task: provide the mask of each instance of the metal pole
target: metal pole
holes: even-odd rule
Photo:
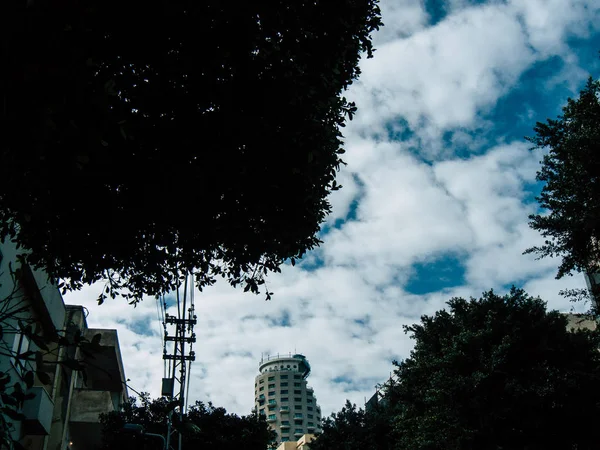
[[[156,437],[161,439],[163,443],[163,446],[164,450],[168,450],[167,443],[165,437],[159,434],[151,433],[145,433],[145,437],[146,436]]]

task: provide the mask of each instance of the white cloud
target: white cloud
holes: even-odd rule
[[[438,25],[416,33],[409,38],[392,41],[379,48],[377,57],[364,62],[362,78],[351,92],[362,109],[356,120],[361,129],[368,130],[379,129],[388,122],[403,118],[420,134],[438,136],[442,131],[455,127],[471,127],[476,120],[478,111],[492,106],[517,80],[519,76],[534,60],[533,51],[528,47],[527,37],[518,19],[512,11],[503,5],[492,5],[463,10],[450,16]]]

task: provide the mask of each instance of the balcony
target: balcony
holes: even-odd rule
[[[269,422],[276,422],[277,418],[275,417],[277,416],[271,415],[266,419],[268,423]]]
[[[303,430],[296,430],[294,434],[294,436],[300,437],[304,435],[305,434]]]
[[[269,399],[268,402],[269,405],[276,405],[277,403],[278,402],[274,399]]]
[[[290,425],[288,424],[281,424],[280,427],[282,429],[289,429],[290,427]]]
[[[280,413],[289,413],[289,406],[280,406]]]
[[[35,397],[24,402],[23,413],[26,417],[24,421],[24,426],[27,434],[34,435],[49,435],[51,427],[54,405],[47,392],[42,386],[35,386],[30,389],[28,393],[34,394]]]

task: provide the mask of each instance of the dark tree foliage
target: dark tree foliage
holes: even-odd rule
[[[316,235],[330,208],[328,193],[339,188],[335,180],[343,152],[341,128],[357,109],[341,95],[359,74],[358,64],[361,52],[372,57],[371,33],[381,25],[377,0],[278,0],[253,2],[104,0],[36,0],[6,3],[2,6],[4,67],[0,193],[0,239],[11,236],[31,252],[28,261],[64,282],[64,289],[78,289],[84,284],[108,278],[108,295],[128,289],[134,299],[171,290],[181,282],[180,273],[193,270],[199,288],[213,283],[217,275],[256,293],[267,271],[276,271],[287,258],[292,262],[320,243]]]
[[[546,239],[544,245],[528,249],[525,253],[537,253],[540,257],[555,256],[563,257],[556,278],[560,278],[573,271],[595,273],[600,271],[600,168],[600,83],[590,78],[577,100],[569,99],[563,110],[563,115],[554,120],[548,119],[546,123],[538,122],[535,127],[535,136],[526,138],[538,148],[548,149],[548,153],[544,156],[541,169],[537,175],[537,179],[545,184],[538,199],[539,205],[550,213],[530,215],[530,226],[541,233]]]
[[[265,450],[275,438],[275,434],[269,429],[265,419],[254,414],[240,417],[234,414],[228,414],[224,408],[214,407],[210,402],[207,406],[201,402],[196,402],[188,411],[182,424],[175,420],[175,426],[184,435],[183,448],[198,448],[230,450],[238,449],[240,445],[249,450]],[[162,442],[156,438],[148,437],[142,439],[122,432],[123,426],[127,423],[142,425],[146,432],[166,436],[169,401],[165,398],[151,400],[147,394],[143,394],[139,405],[133,397],[125,406],[121,412],[113,412],[101,415],[101,421],[103,428],[103,449],[110,450],[133,450],[137,448],[150,450],[161,449]]]
[[[587,331],[570,332],[566,330],[567,318],[555,311],[547,312],[544,301],[528,296],[524,291],[513,288],[509,295],[499,296],[492,291],[487,292],[479,299],[454,298],[448,302],[449,309],[437,312],[434,316],[422,316],[421,323],[405,328],[417,342],[409,358],[397,364],[396,374],[400,380],[395,389],[395,393],[403,409],[395,420],[399,448],[415,450],[436,449],[484,450],[591,449],[597,447],[597,439],[592,432],[600,418],[600,392],[598,388],[600,370],[599,333]]]
[[[322,423],[322,432],[310,446],[310,450],[390,450],[394,448],[395,443],[393,426],[394,410],[391,405],[383,403],[372,410],[364,410],[351,403],[347,400],[345,405],[340,412],[334,413],[329,417],[325,418]]]

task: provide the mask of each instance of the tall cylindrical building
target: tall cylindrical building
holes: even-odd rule
[[[295,441],[304,434],[320,432],[321,411],[316,401],[313,388],[307,385],[306,379],[311,371],[308,361],[303,355],[291,353],[287,356],[268,356],[260,361],[258,374],[255,380],[255,406],[258,413],[265,416],[270,426],[277,434],[277,442]]]

